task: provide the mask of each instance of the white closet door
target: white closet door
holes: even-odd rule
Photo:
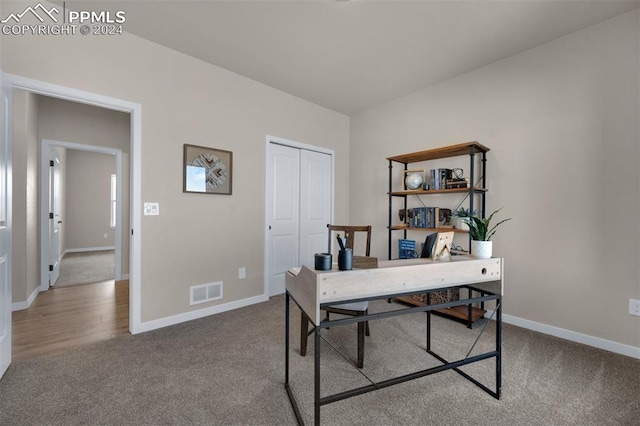
[[[285,292],[285,274],[288,269],[302,265],[314,265],[314,253],[327,251],[327,224],[331,222],[333,191],[332,155],[311,150],[270,142],[268,150],[267,176],[265,202],[267,233],[266,240],[265,271],[269,297]]]
[[[267,169],[267,201],[266,218],[269,229],[267,254],[266,258],[269,288],[269,296],[284,293],[285,289],[285,273],[290,267],[298,266],[299,258],[299,204],[300,182],[300,150],[277,144],[271,144],[270,151],[269,165]]]
[[[307,150],[301,150],[300,190],[300,242],[299,261],[300,265],[314,266],[314,254],[327,251],[327,241],[328,235],[327,226],[331,221],[332,184],[331,161],[331,155]]]

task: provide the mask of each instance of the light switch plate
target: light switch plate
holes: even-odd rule
[[[144,215],[159,215],[159,203],[144,203]]]

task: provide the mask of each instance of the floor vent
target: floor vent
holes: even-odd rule
[[[213,283],[194,286],[190,286],[190,304],[192,305],[207,302],[214,300],[221,299],[222,297],[222,288],[223,282],[217,282]]]

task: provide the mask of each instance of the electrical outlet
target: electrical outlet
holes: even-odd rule
[[[633,299],[629,299],[629,314],[631,315],[640,316],[640,300]]]
[[[246,277],[246,268],[244,267],[240,267],[238,271],[238,278],[241,279],[245,279]]]

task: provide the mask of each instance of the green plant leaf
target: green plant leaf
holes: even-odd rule
[[[490,229],[487,234],[487,239],[485,240],[489,241],[491,237],[495,234],[497,226],[507,221],[513,219],[511,218],[506,218],[508,219],[503,219],[503,220],[499,222]]]
[[[489,241],[491,237],[495,234],[497,227],[501,224],[511,219],[512,218],[503,219],[492,227],[490,227],[490,223],[494,215],[499,212],[502,208],[500,208],[490,214],[488,218],[479,218],[475,213],[471,216],[461,218],[462,222],[467,224],[469,227],[469,232],[473,240],[484,241]]]

